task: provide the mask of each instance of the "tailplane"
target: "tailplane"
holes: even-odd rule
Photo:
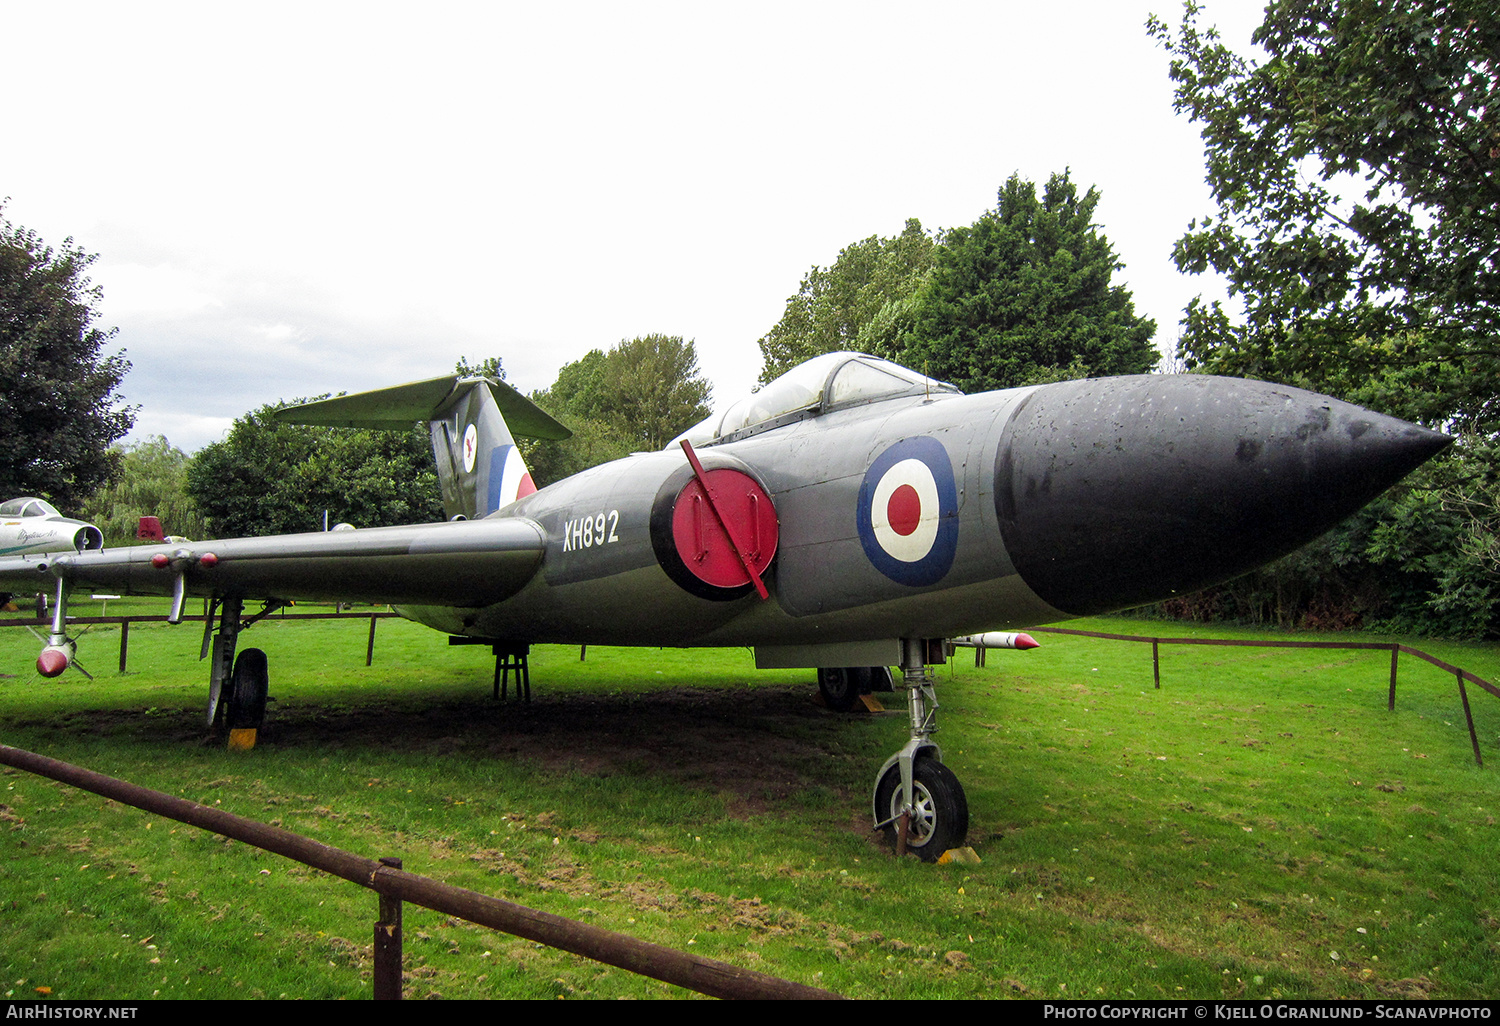
[[[449,376],[279,409],[273,417],[285,423],[395,430],[407,430],[416,421],[427,421],[447,518],[452,519],[480,519],[537,489],[511,434],[561,441],[572,433],[511,386],[490,378]]]

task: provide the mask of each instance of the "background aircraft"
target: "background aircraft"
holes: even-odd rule
[[[27,554],[95,550],[103,548],[103,533],[93,524],[65,517],[49,503],[37,497],[20,497],[0,503],[0,557]],[[38,619],[45,615],[45,597],[39,593],[37,603]],[[12,597],[8,592],[0,591],[0,607],[9,605]]]
[[[943,638],[1053,622],[1138,605],[1226,580],[1292,550],[1337,523],[1451,441],[1446,436],[1311,392],[1251,381],[1186,374],[1082,380],[970,395],[891,363],[851,352],[814,358],[686,432],[661,452],[635,454],[536,491],[510,433],[565,438],[567,429],[502,382],[453,376],[307,404],[278,412],[285,422],[400,429],[428,421],[448,523],[215,541],[0,560],[0,587],[55,580],[57,599],[51,637],[37,664],[47,677],[63,672],[73,655],[64,612],[69,587],[104,586],[130,594],[171,594],[176,619],[188,594],[212,598],[209,722],[253,730],[264,713],[268,660],[258,648],[235,653],[246,600],[264,600],[264,612],[293,598],[392,603],[403,616],[518,658],[534,643],[754,647],[758,667],[898,668],[909,699],[911,737],[875,777],[874,825],[929,860],[964,842],[967,803],[934,738],[937,701],[927,665],[943,660]]]
[[[0,556],[67,551],[99,550],[103,548],[103,533],[93,524],[65,517],[47,501],[35,497],[20,497],[0,503]]]

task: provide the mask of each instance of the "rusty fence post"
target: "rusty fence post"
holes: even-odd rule
[[[400,897],[379,893],[379,919],[374,928],[374,964],[373,997],[377,1000],[402,1000],[402,901]],[[402,868],[402,860],[398,857],[382,857],[379,861],[384,866],[398,870]]]
[[[130,624],[130,620],[125,618],[122,622],[119,657],[119,673],[123,674],[126,672],[128,645],[128,639]]]
[[[1456,677],[1477,766],[1482,769],[1483,765],[1480,748],[1465,687],[1463,670],[1455,670]]]
[[[372,665],[377,618],[373,612],[370,616],[366,664],[368,668]]]
[[[1391,662],[1388,697],[1388,711],[1394,711],[1397,680],[1397,674],[1399,650],[1399,645],[1391,644]]]
[[[1154,681],[1155,689],[1160,689],[1159,642],[1160,639],[1152,638],[1152,649],[1153,661]]]

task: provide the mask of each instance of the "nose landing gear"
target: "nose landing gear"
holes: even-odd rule
[[[925,670],[924,643],[921,639],[902,639],[902,671],[909,698],[911,738],[899,752],[888,759],[878,775],[873,797],[874,828],[883,831],[899,855],[909,851],[925,861],[934,862],[950,849],[962,846],[966,839],[969,815],[965,794],[955,775],[941,761],[941,750],[931,738],[936,731],[937,704],[933,679]]]

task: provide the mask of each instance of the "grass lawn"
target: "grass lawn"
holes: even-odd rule
[[[0,741],[307,834],[365,856],[401,855],[409,871],[855,997],[1491,997],[1500,992],[1500,901],[1493,882],[1500,786],[1500,700],[1470,687],[1486,768],[1476,768],[1452,676],[1403,655],[1396,713],[1384,708],[1389,656],[1380,652],[1163,648],[1161,690],[1152,689],[1150,646],[1047,634],[1036,652],[993,652],[979,671],[964,652],[938,674],[944,756],[967,790],[978,865],[934,866],[893,856],[870,834],[868,808],[875,770],[907,735],[904,696],[886,696],[887,714],[839,716],[817,706],[811,671],[755,671],[745,650],[644,650],[542,647],[532,653],[532,705],[490,699],[491,655],[403,621],[380,621],[373,668],[364,667],[367,621],[266,621],[240,639],[269,651],[273,702],[260,745],[243,754],[204,740],[206,680],[198,626],[133,625],[128,675],[116,675],[119,628],[94,628],[78,648],[95,677],[34,678],[37,642],[18,627],[1,632]],[[0,994],[68,998],[367,997],[375,894],[271,855],[14,770],[0,773]],[[407,906],[405,924],[408,997],[684,996],[681,990]],[[1496,647],[1401,639],[1491,680],[1500,679]],[[1108,618],[1065,625],[1121,633],[1250,637],[1249,633]],[[162,612],[163,602],[110,602],[109,614]]]

